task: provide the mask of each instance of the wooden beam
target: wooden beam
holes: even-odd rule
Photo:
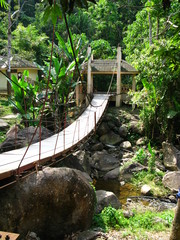
[[[135,75],[133,75],[132,78],[132,90],[135,91],[136,91],[136,84]]]
[[[132,78],[132,90],[135,91],[136,91],[136,84],[135,75],[133,75]],[[134,111],[135,107],[135,104],[132,104],[132,108]]]
[[[79,82],[76,86],[75,90],[76,94],[76,105],[79,106],[80,98],[80,87]]]
[[[91,55],[91,48],[89,45],[88,50],[88,59],[89,57],[88,61],[88,65],[87,78],[87,94],[91,94],[92,86],[92,80],[91,65],[92,58]]]

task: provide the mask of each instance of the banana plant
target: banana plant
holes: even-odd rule
[[[52,60],[50,76],[51,82],[50,80],[48,94],[49,100],[49,107],[53,113],[54,117],[62,122],[63,114],[68,111],[66,107],[69,100],[69,96],[73,94],[77,81],[78,75],[76,70],[76,66],[71,46],[70,41],[65,42],[63,38],[56,31],[56,35],[58,40],[58,45],[55,46],[53,55]],[[76,36],[73,37],[71,33],[71,38],[73,42],[76,59],[80,69],[82,64],[88,59],[85,56],[85,49],[82,43],[81,38],[77,40],[77,45],[73,40]],[[50,63],[45,61],[45,66],[40,68],[44,73],[47,79],[49,74]]]
[[[22,118],[26,124],[26,126],[33,125],[35,125],[35,120],[37,119],[41,106],[41,104],[36,104],[37,94],[38,96],[38,90],[39,88],[37,84],[36,85],[32,85],[32,84],[28,82],[29,74],[29,73],[26,69],[23,73],[22,77],[19,79],[14,75],[12,75],[12,83],[11,81],[12,88],[14,93],[9,100],[10,102],[16,109],[20,114]]]

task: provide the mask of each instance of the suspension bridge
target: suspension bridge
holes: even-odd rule
[[[17,176],[24,173],[27,170],[35,168],[48,162],[55,161],[55,159],[59,157],[67,154],[90,135],[94,131],[96,130],[96,127],[102,116],[107,106],[110,95],[108,94],[95,94],[90,104],[81,115],[81,116],[70,125],[62,131],[40,142],[33,144],[28,147],[26,147],[6,152],[0,154],[0,180],[8,178],[12,176]]]
[[[124,96],[123,87],[124,87],[121,81],[121,75],[132,75],[132,89],[135,90],[135,76],[139,72],[121,58],[121,48],[118,46],[117,53],[117,59],[113,60],[93,60],[90,46],[88,50],[90,57],[82,73],[87,75],[87,96],[82,96],[87,98],[89,104],[83,113],[70,125],[52,136],[45,139],[38,142],[33,144],[29,143],[27,147],[13,150],[0,154],[0,188],[4,187],[4,182],[2,185],[1,182],[12,177],[16,177],[14,182],[26,172],[36,170],[36,171],[44,165],[52,163],[65,156],[81,143],[84,140],[94,131],[96,131],[96,127],[102,117],[110,98],[114,94],[110,94],[110,90],[114,74],[118,75],[116,84],[117,90],[115,94],[116,98],[115,97],[116,106],[119,107]],[[94,94],[93,89],[93,74],[111,74],[112,78],[108,90],[106,94]],[[81,97],[79,85],[76,86],[76,103],[78,107],[81,100]],[[93,97],[90,103],[89,96],[93,96]],[[129,86],[125,93],[125,98],[128,90],[129,90]],[[41,123],[38,127],[41,128]],[[47,95],[45,101],[47,100]]]

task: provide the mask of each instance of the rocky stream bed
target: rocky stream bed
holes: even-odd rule
[[[142,172],[148,172],[148,158],[152,156],[147,150],[148,141],[144,136],[143,124],[139,120],[139,114],[136,108],[133,112],[130,107],[125,106],[120,108],[113,107],[109,108],[95,135],[80,146],[79,150],[75,152],[67,158],[60,162],[53,168],[46,168],[11,187],[2,191],[0,202],[0,227],[5,231],[19,232],[23,239],[39,239],[73,239],[80,240],[107,239],[111,240],[124,239],[152,239],[165,240],[169,239],[170,232],[147,232],[145,236],[139,233],[139,238],[128,233],[124,230],[112,231],[105,233],[98,229],[89,230],[94,212],[98,213],[105,207],[110,205],[116,209],[123,208],[126,213],[131,213],[132,209],[136,209],[142,213],[147,210],[154,211],[161,211],[167,209],[175,209],[176,205],[176,200],[175,195],[179,187],[180,177],[180,153],[179,145],[174,146],[170,143],[165,142],[158,148],[154,149],[156,159],[154,169],[157,172],[162,172],[164,176],[162,181],[160,177],[155,178],[155,185],[159,186],[159,181],[163,182],[163,188],[167,190],[154,195],[154,188],[142,181],[137,185],[131,182],[132,177],[137,173]],[[3,148],[9,149],[13,146],[14,134],[8,136],[4,143],[0,144],[0,150],[3,151]],[[29,137],[29,130],[19,130],[20,146],[23,142],[27,131]],[[51,135],[49,131],[44,129],[43,137]],[[89,183],[93,183],[96,189],[96,197],[94,191]],[[137,156],[143,156],[143,163]],[[142,153],[146,153],[145,157]]]

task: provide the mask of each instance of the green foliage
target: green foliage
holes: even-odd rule
[[[134,175],[132,179],[132,183],[139,187],[145,184],[149,185],[151,188],[151,189],[153,196],[163,197],[164,196],[168,194],[168,190],[166,189],[165,188],[162,183],[162,179],[165,173],[161,171],[156,171],[150,172],[145,171],[141,171],[137,173],[134,173]]]
[[[8,5],[5,0],[1,0],[0,2],[0,6],[4,8],[7,8],[8,6]]]
[[[143,148],[141,148],[135,153],[135,157],[134,155],[133,160],[138,162],[142,164],[145,164],[145,162],[147,159],[147,154]]]
[[[60,122],[64,116],[64,114],[67,110],[67,106],[69,99],[70,101],[70,96],[74,94],[75,87],[77,83],[77,79],[79,76],[77,72],[75,61],[69,38],[66,43],[57,31],[56,35],[58,42],[58,44],[54,50],[52,59],[50,75],[51,80],[48,87],[49,89],[49,106],[56,117],[58,122],[58,117]],[[74,35],[70,33],[74,48],[77,63],[80,69],[83,62],[88,58],[84,55],[86,50],[83,45],[85,43],[81,40],[80,36]],[[39,66],[44,73],[46,83],[48,80],[49,74],[50,62],[46,62],[44,67]],[[84,37],[84,35],[81,36]]]
[[[35,26],[33,25],[29,25],[26,27],[25,27],[20,23],[17,27],[12,33],[13,37],[12,43],[13,51],[20,56],[24,57],[24,55],[27,60],[33,61],[33,60],[37,62],[37,63],[41,63],[41,58],[48,54],[48,46],[46,40],[47,42],[48,37],[44,34],[39,35],[39,33]]]
[[[115,57],[112,49],[108,41],[102,40],[104,39],[98,39],[100,40],[95,40],[91,42],[91,45],[94,59],[104,59],[113,58]]]
[[[178,53],[180,48],[179,29],[179,22],[178,13],[180,6],[177,0],[172,2],[170,9],[164,11],[161,5],[160,6],[156,5],[157,1],[151,1],[152,6],[148,6],[141,11],[136,16],[136,21],[128,27],[126,38],[124,40],[126,47],[125,53],[128,55],[127,59],[141,72],[137,78],[137,87],[140,91],[132,94],[133,96],[132,101],[142,108],[140,115],[145,127],[147,137],[150,139],[154,139],[158,136],[160,140],[168,138],[171,141],[175,139],[175,134],[178,130],[177,126],[178,124],[178,119],[180,115],[180,95],[178,90],[180,87],[179,83],[180,65],[180,58]],[[149,46],[148,39],[148,34],[149,28],[146,8],[151,12],[151,14],[153,41],[153,45]],[[165,19],[170,18],[174,25],[171,24],[164,30],[164,24],[167,20]]]
[[[14,92],[13,96],[8,100],[11,102],[11,103],[17,110],[25,121],[28,120],[28,124],[33,125],[35,124],[35,120],[37,120],[41,106],[40,105],[35,107],[35,100],[37,96],[38,92],[38,86],[37,84],[33,86],[32,84],[28,82],[29,72],[25,70],[23,73],[22,77],[19,79],[14,75],[12,75],[12,79],[13,81],[11,82],[12,88]]]
[[[0,11],[0,23],[1,21],[0,30],[0,34],[1,38],[0,45],[0,55],[3,55],[7,53],[7,46],[6,48],[7,44],[7,21],[6,12]]]
[[[155,167],[155,153],[151,147],[150,142],[148,144],[148,148],[150,155],[149,159],[148,160],[148,170],[149,172],[153,172]]]
[[[12,114],[12,107],[10,106],[9,105],[7,98],[3,97],[0,97],[0,118],[5,116],[6,115]]]
[[[166,211],[157,213],[149,211],[147,211],[144,213],[138,213],[134,210],[134,216],[130,217],[129,219],[125,218],[123,214],[123,210],[117,210],[110,206],[109,207],[105,207],[101,213],[94,216],[93,223],[93,227],[100,227],[106,231],[110,230],[111,229],[118,229],[122,228],[131,229],[132,232],[139,230],[137,229],[142,229],[154,231],[162,231],[171,226],[174,216],[174,212],[172,211]],[[160,221],[156,221],[157,218],[162,220]],[[164,221],[166,221],[166,224],[164,224]]]

